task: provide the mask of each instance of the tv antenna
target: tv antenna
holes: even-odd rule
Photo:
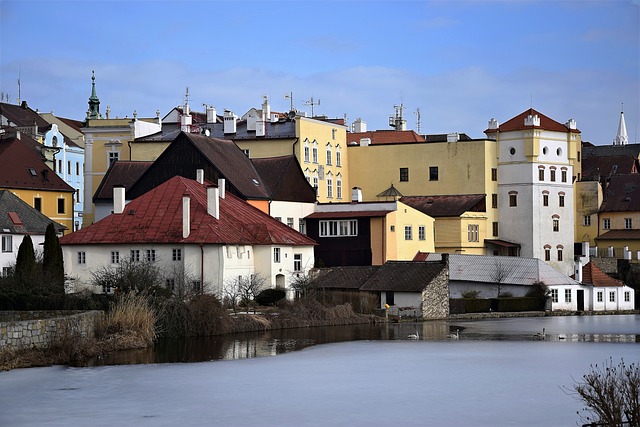
[[[417,133],[420,134],[421,130],[421,117],[420,110],[418,107],[414,113],[416,115]]]
[[[290,99],[290,111],[295,111],[294,108],[294,103],[293,92],[289,92],[289,93],[284,95],[285,100],[286,99]]]
[[[313,96],[311,96],[310,100],[304,101],[305,105],[310,105],[311,107],[311,117],[315,117],[314,112],[314,106],[316,105],[320,105],[320,99],[317,99],[315,102]]]

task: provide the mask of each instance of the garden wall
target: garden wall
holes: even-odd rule
[[[72,312],[72,313],[57,311],[38,311],[24,312],[14,311],[8,312],[0,312],[0,349],[45,348],[56,342],[60,342],[66,337],[72,336],[81,337],[94,337],[97,324],[103,313],[102,311]]]

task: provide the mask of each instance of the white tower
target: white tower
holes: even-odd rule
[[[613,141],[613,145],[628,145],[628,138],[625,121],[624,116],[624,112],[621,110],[619,123],[616,137]]]

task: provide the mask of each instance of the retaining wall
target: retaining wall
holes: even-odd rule
[[[22,312],[0,312],[0,349],[45,348],[68,337],[94,337],[98,321],[104,312],[97,311],[77,312],[71,314],[57,311],[49,312],[42,311]]]

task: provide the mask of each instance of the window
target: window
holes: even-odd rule
[[[491,180],[493,181],[497,181],[497,178],[498,172],[497,168],[492,168],[491,171]]]
[[[492,222],[492,231],[493,237],[497,237],[499,234],[498,235],[499,230],[498,226],[498,222]]]
[[[336,195],[337,199],[342,199],[342,181],[341,179],[337,179],[336,182]]]
[[[543,206],[549,206],[549,195],[547,194],[543,194]]]
[[[412,240],[412,226],[409,225],[404,227],[404,236],[405,240]]]
[[[173,291],[175,290],[175,279],[173,278],[166,278],[165,280],[165,284],[167,289]]]
[[[274,218],[274,219],[280,222],[282,222],[282,217],[277,216],[275,217]]]
[[[280,263],[281,261],[281,249],[279,248],[274,248],[273,255],[274,253],[274,263]]]
[[[304,161],[305,163],[309,163],[310,159],[310,147],[305,145],[304,150]]]
[[[544,181],[544,174],[545,176],[544,170],[545,169],[541,168],[539,170],[539,181]]]
[[[476,224],[469,224],[468,227],[468,241],[471,242],[478,242],[479,240],[479,226]]]
[[[550,172],[550,181],[555,182],[556,180],[556,171],[555,169],[551,169]]]
[[[156,260],[156,253],[155,249],[150,249],[146,250],[146,261],[149,262],[155,262]]]
[[[492,208],[497,209],[498,207],[498,195],[494,193],[493,195],[492,193]]]
[[[559,261],[563,261],[563,250],[562,248],[558,248],[557,251],[557,260]]]
[[[597,302],[603,302],[603,291],[598,291],[597,294]]]
[[[2,238],[2,252],[9,253],[9,252],[13,252],[13,236],[11,235],[3,235]]]
[[[57,172],[58,172],[62,173],[63,172],[62,167],[62,161],[60,158],[58,161],[58,165]]]
[[[79,162],[75,162],[75,165],[76,173],[75,173],[78,177],[80,174],[80,166]]]
[[[194,292],[201,292],[202,288],[201,283],[199,280],[193,280],[192,282],[191,280],[192,290]]]
[[[318,186],[318,176],[316,175],[314,175],[313,180],[313,186],[316,190],[317,192]]]
[[[298,272],[302,271],[302,254],[294,254],[294,272]]]
[[[288,217],[287,220],[287,226],[288,226],[292,228],[294,227],[294,218],[292,217]]]
[[[556,289],[552,289],[551,292],[551,296],[552,302],[557,303],[558,301],[558,290]]]
[[[590,226],[591,224],[591,216],[589,215],[584,215],[583,220],[583,225],[586,226]]]
[[[337,167],[341,167],[341,153],[339,149],[336,152],[336,165]]]
[[[109,167],[115,162],[119,160],[119,152],[109,152],[108,155],[108,167]]]
[[[552,228],[553,232],[559,232],[559,219],[555,218],[554,217]]]
[[[559,207],[564,207],[565,205],[565,195],[563,194],[559,194]]]
[[[567,182],[567,171],[566,169],[562,169],[561,172],[561,181],[563,182]]]
[[[140,260],[140,250],[130,250],[130,261],[133,262],[139,262]]]
[[[71,165],[71,161],[68,161],[67,164],[67,174],[70,175],[71,175],[72,171]]]
[[[409,180],[409,169],[404,167],[399,169],[400,177],[400,181],[403,182],[408,182]]]
[[[419,234],[419,240],[423,241],[426,240],[426,227],[424,226],[419,226],[418,230]]]
[[[299,227],[298,231],[302,234],[306,234],[306,227],[305,220],[303,219],[299,219]]]
[[[569,303],[572,302],[572,293],[571,289],[565,289],[565,302]]]
[[[12,268],[10,267],[3,267],[2,270],[2,277],[9,277],[12,273]]]
[[[80,252],[77,252],[77,260],[78,264],[86,264],[86,252],[82,251],[78,251]]]
[[[57,199],[57,213],[60,214],[64,214],[65,212],[65,199],[61,198]]]
[[[609,301],[611,302],[615,302],[615,293],[614,291],[610,291],[609,294]]]
[[[429,167],[429,180],[432,181],[438,181],[439,177],[438,167],[436,166],[433,166]]]
[[[111,251],[111,263],[113,264],[117,264],[120,262],[119,251]]]
[[[609,218],[605,218],[604,220],[603,218],[603,227],[601,227],[605,230],[609,230],[611,225],[611,222]]]
[[[632,218],[624,218],[625,229],[632,229]]]
[[[312,150],[312,162],[314,163],[318,163],[318,149],[317,147],[313,147]]]
[[[38,197],[35,197],[34,200],[34,209],[35,209],[40,212],[43,210],[41,208],[42,204],[42,198]]]
[[[332,163],[332,154],[331,147],[329,146],[327,146],[326,153],[326,165],[331,165]]]
[[[320,221],[320,237],[338,237],[357,236],[358,234],[357,220],[328,220]]]
[[[333,181],[331,178],[327,178],[326,182],[327,190],[327,198],[333,198]]]
[[[242,152],[248,157],[250,157],[250,149],[242,149]]]
[[[550,253],[550,248],[546,248],[544,249],[545,255],[545,261],[550,261],[551,258]]]
[[[626,302],[630,302],[630,291],[625,291],[624,294],[624,301]]]
[[[182,253],[181,248],[176,248],[172,249],[172,260],[175,261],[181,261],[182,259]]]
[[[509,206],[512,207],[516,207],[517,205],[517,192],[510,192],[509,195]]]

